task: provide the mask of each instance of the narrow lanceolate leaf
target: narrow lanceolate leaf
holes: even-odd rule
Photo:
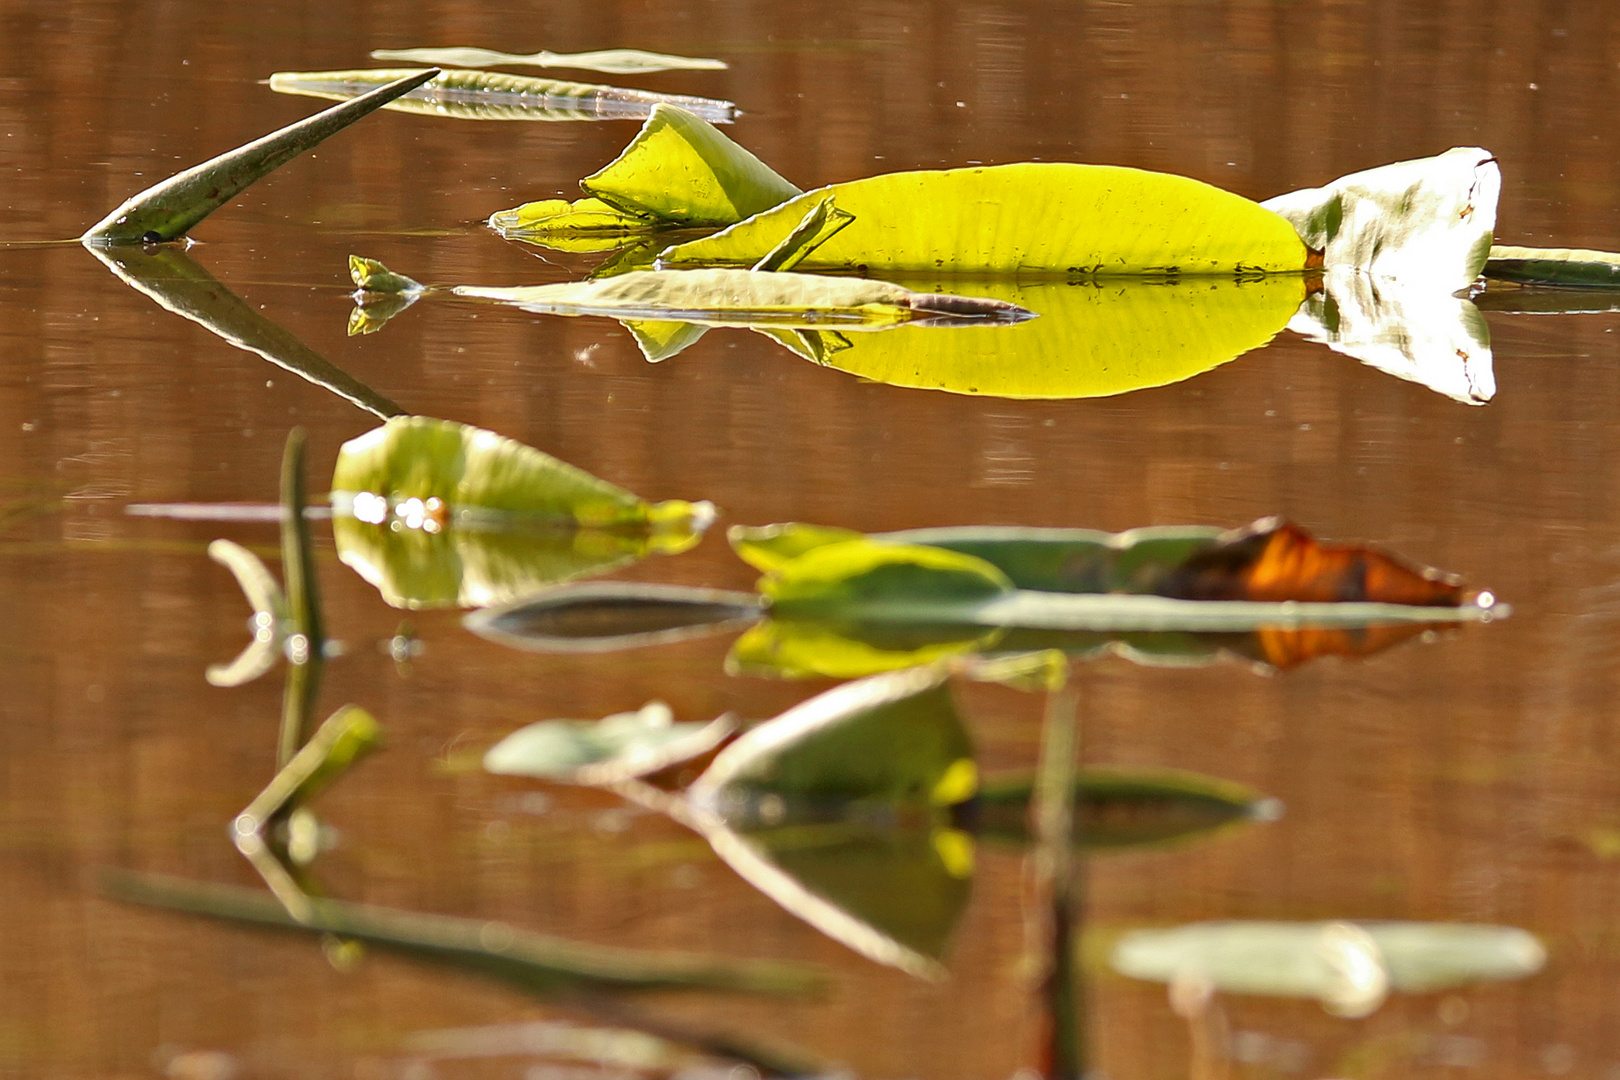
[[[178,174],[130,198],[82,236],[84,243],[104,246],[175,240],[253,183],[373,111],[414,90],[439,74],[437,69],[395,72],[348,96],[357,100],[329,109]]]
[[[555,53],[543,50],[532,54],[515,54],[473,47],[426,48],[398,49],[381,49],[370,52],[371,58],[457,67],[509,66],[530,66],[546,68],[567,68],[617,74],[649,73],[670,70],[725,70],[729,65],[718,59],[695,58],[630,49],[612,49],[570,54]]]
[[[680,320],[716,326],[768,326],[794,328],[836,326],[843,330],[878,330],[913,321],[1011,323],[1033,317],[1024,309],[1000,300],[915,292],[888,282],[858,278],[722,269],[685,271],[634,271],[605,279],[516,288],[457,286],[455,294],[512,303],[526,310],[550,314],[603,316],[634,320]]]
[[[1227,275],[1304,270],[1308,256],[1304,245],[1288,223],[1249,200],[1188,178],[1121,167],[1054,163],[1025,163],[991,167],[895,173],[833,185],[805,194],[716,235],[671,248],[660,258],[670,265],[754,265],[797,227],[815,203],[830,196],[855,221],[808,255],[806,268],[927,273],[1029,273],[1084,278],[1149,275]]]
[[[1379,277],[1403,280],[1438,290],[1453,291],[1468,287],[1483,270],[1491,246],[1501,181],[1497,160],[1485,149],[1462,146],[1430,158],[1395,163],[1348,175],[1326,186],[1287,193],[1260,204],[1288,219],[1311,250],[1321,252],[1324,267],[1350,267]]]
[[[854,220],[853,215],[837,208],[831,196],[816,203],[794,230],[751,268],[756,271],[789,271],[809,257],[815,250]]]
[[[500,922],[426,914],[325,899],[312,899],[308,919],[296,921],[276,899],[261,890],[158,876],[119,872],[106,875],[103,886],[111,896],[123,900],[248,924],[340,936],[415,958],[492,978],[528,992],[547,994],[584,990],[606,991],[685,988],[780,994],[808,994],[822,988],[823,980],[814,970],[797,965],[686,954],[649,952],[588,944],[535,933]]]
[[[438,74],[388,106],[397,111],[462,119],[516,121],[579,121],[641,119],[648,116],[658,103],[673,103],[713,123],[729,123],[736,117],[736,106],[730,101],[474,70],[455,70]],[[318,72],[280,72],[272,74],[268,84],[277,92],[339,100],[355,97],[377,85],[421,73],[408,69],[362,69]]]
[[[403,417],[346,443],[340,451],[333,479],[334,530],[340,557],[400,607],[495,604],[554,583],[620,565],[650,553],[682,551],[698,541],[714,514],[712,505],[674,500],[653,504],[544,453],[488,431],[425,417]]]
[[[1547,249],[1496,245],[1492,247],[1483,272],[1487,278],[1524,284],[1607,289],[1620,288],[1620,253],[1581,249]]]
[[[627,213],[649,216],[669,225],[727,226],[800,195],[800,190],[712,126],[712,118],[684,107],[654,105],[641,131],[613,162],[580,182],[583,191]]]

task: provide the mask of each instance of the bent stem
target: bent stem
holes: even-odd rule
[[[292,629],[285,641],[289,665],[284,695],[278,754],[278,767],[285,767],[303,744],[309,720],[319,688],[325,642],[310,531],[304,512],[306,500],[304,465],[306,437],[302,428],[294,428],[288,435],[282,464],[281,483],[282,512],[281,539],[286,606]]]
[[[1077,718],[1078,693],[1061,675],[1050,681],[1032,815],[1037,843],[1033,852],[1036,940],[1043,947],[1041,995],[1046,1012],[1042,1053],[1043,1075],[1050,1080],[1078,1080],[1084,1073],[1085,1050],[1082,1018],[1083,991],[1075,972],[1079,925],[1083,916],[1083,867],[1072,846],[1074,803],[1072,795],[1080,737]]]

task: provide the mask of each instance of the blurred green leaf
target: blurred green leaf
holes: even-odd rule
[[[585,785],[605,785],[650,774],[710,752],[735,729],[735,721],[728,715],[711,722],[675,723],[669,706],[662,702],[651,702],[638,711],[612,715],[597,721],[549,720],[531,724],[505,737],[484,755],[484,770],[495,774],[518,775]]]
[[[546,590],[540,594],[472,612],[462,620],[470,631],[510,647],[541,652],[589,652],[610,651],[734,631],[760,619],[762,606],[753,594],[688,587],[624,582],[597,582]]]
[[[1223,992],[1316,998],[1331,1012],[1352,1017],[1369,1015],[1381,1005],[1390,991],[1424,993],[1482,981],[1521,978],[1538,972],[1546,960],[1545,949],[1531,933],[1512,927],[1450,923],[1380,922],[1288,922],[1236,921],[1199,923],[1169,929],[1131,931],[1117,942],[1110,962],[1118,972],[1136,978],[1164,982],[1193,980]]]
[[[387,106],[393,110],[438,117],[502,121],[582,121],[643,119],[661,104],[672,104],[714,123],[732,123],[737,107],[729,101],[475,70],[455,70],[434,74]],[[358,69],[314,72],[278,72],[270,75],[269,86],[276,92],[338,100],[349,99],[368,92],[374,86],[425,73],[412,69]]]
[[[311,918],[303,924],[293,919],[273,896],[258,890],[133,872],[104,873],[103,890],[116,899],[264,927],[334,935],[498,980],[527,992],[545,995],[600,991],[696,989],[800,996],[820,990],[825,981],[812,969],[798,965],[687,954],[650,952],[587,944],[531,932],[496,921],[417,913],[328,899],[311,899]]]
[[[86,245],[103,246],[176,240],[219,207],[225,205],[245,188],[361,118],[411,92],[438,75],[438,70],[388,72],[391,77],[374,81],[350,103],[328,109],[177,174],[131,197],[85,233],[81,239]]]
[[[542,586],[615,566],[653,552],[678,552],[695,544],[714,515],[711,504],[670,501],[652,504],[568,464],[487,430],[425,417],[402,417],[344,444],[333,475],[334,530],[341,558],[380,590],[394,606],[480,606],[501,602]]]
[[[373,50],[370,55],[373,59],[390,60],[460,67],[513,66],[560,67],[616,74],[646,73],[670,70],[725,70],[729,65],[718,59],[694,58],[629,49],[615,49],[566,54],[542,50],[533,54],[515,54],[473,47],[422,48]]]
[[[422,285],[410,278],[391,271],[380,261],[351,254],[348,260],[351,279],[358,289],[368,293],[389,294],[420,292],[425,289]]]
[[[1240,823],[1273,819],[1281,813],[1281,804],[1231,781],[1178,770],[1089,767],[1078,771],[1073,787],[1075,810],[1074,842],[1091,849],[1136,849],[1174,844]],[[1003,774],[986,778],[968,815],[974,833],[982,838],[1020,844],[1029,842],[1029,805],[1034,789],[1033,775]]]

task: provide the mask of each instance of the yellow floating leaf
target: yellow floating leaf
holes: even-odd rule
[[[1251,201],[1189,178],[1122,167],[1059,163],[1023,163],[1000,166],[887,174],[814,190],[716,235],[671,248],[661,257],[671,265],[754,265],[785,239],[816,203],[832,195],[838,208],[856,220],[815,249],[802,265],[813,268],[911,272],[1060,274],[1073,277],[1132,275],[1230,275],[1252,271],[1281,272],[1305,269],[1307,249],[1287,221]]]
[[[612,237],[611,247],[621,246],[624,234],[646,232],[657,224],[645,215],[626,212],[593,197],[576,200],[551,199],[532,202],[491,215],[487,224],[505,237],[517,236],[565,239],[575,237]],[[599,244],[581,250],[604,250]]]
[[[667,224],[699,226],[727,226],[794,198],[801,191],[704,120],[681,108],[660,104],[654,106],[640,133],[613,163],[581,181],[583,191],[628,213],[652,216]],[[782,239],[810,208],[804,207],[777,239]],[[754,259],[743,261],[750,266],[768,252],[769,246]]]

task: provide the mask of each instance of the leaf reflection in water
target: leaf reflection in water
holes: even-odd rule
[[[484,767],[490,771],[601,787],[673,818],[705,836],[723,860],[758,889],[804,921],[869,958],[920,976],[938,978],[949,939],[968,899],[978,836],[1023,846],[1034,781],[1027,774],[994,775],[981,785],[973,744],[947,684],[948,667],[934,665],[879,675],[834,688],[755,726],[715,753],[716,725],[674,725],[661,705],[597,722],[543,721],[515,732],[487,751]],[[1275,818],[1278,804],[1235,784],[1183,772],[1085,769],[1071,783],[1078,819],[1073,842],[1089,847],[1132,848],[1189,839],[1243,822]],[[683,793],[664,786],[712,753],[712,762]]]
[[[653,504],[540,451],[482,429],[426,417],[400,417],[342,445],[332,479],[333,527],[340,558],[375,587],[395,607],[478,606],[503,602],[558,582],[607,570],[655,552],[676,553],[696,544],[715,515],[712,503],[671,500]]]
[[[370,52],[371,58],[457,67],[512,66],[559,67],[619,74],[647,73],[671,70],[725,70],[729,65],[717,59],[687,57],[632,49],[613,49],[564,54],[541,50],[532,54],[516,54],[473,47],[424,47],[407,49],[381,49]]]
[[[86,247],[120,279],[167,310],[199,324],[237,348],[252,352],[383,419],[404,413],[400,407],[307,347],[286,329],[255,310],[178,247]]]
[[[759,598],[683,587],[612,583],[557,589],[468,615],[469,629],[508,645],[538,651],[607,651],[753,626],[735,643],[727,664],[734,673],[851,678],[972,654],[1026,655],[1053,648],[1080,660],[1115,654],[1139,663],[1186,666],[1234,656],[1261,667],[1284,669],[1321,655],[1363,656],[1444,627],[1505,617],[1511,611],[1488,592],[1467,594],[1457,579],[1357,545],[1324,544],[1279,519],[1263,519],[1242,530],[1174,526],[1109,534],[1086,530],[973,527],[918,530],[867,537],[851,531],[793,524],[731,530],[739,555],[766,571]]]

